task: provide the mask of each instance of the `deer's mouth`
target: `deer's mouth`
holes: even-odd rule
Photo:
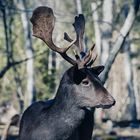
[[[99,108],[108,109],[115,105],[116,102],[114,98],[109,94],[107,95],[109,96],[104,96],[100,102],[98,102],[100,103],[96,105],[96,108]]]
[[[109,109],[110,108],[115,105],[116,101],[115,100],[110,104],[101,104],[94,106],[97,108]]]

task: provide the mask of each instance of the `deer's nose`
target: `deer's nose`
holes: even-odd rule
[[[114,106],[116,103],[115,98],[112,105]]]
[[[114,98],[110,95],[108,95],[108,100],[109,100],[111,105],[114,106],[116,102]]]
[[[109,108],[115,105],[116,102],[114,98],[109,94],[106,96],[105,95],[101,101],[101,104],[104,106],[102,107]]]

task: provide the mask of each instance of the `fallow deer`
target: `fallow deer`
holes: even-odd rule
[[[73,25],[76,33],[76,39],[72,40],[65,32],[65,39],[71,43],[67,48],[60,48],[56,46],[53,42],[52,38],[52,34],[54,27],[55,20],[53,12],[51,8],[42,6],[35,9],[32,16],[31,21],[33,25],[33,35],[38,38],[42,39],[47,45],[52,50],[59,53],[63,58],[73,65],[73,66],[66,71],[63,76],[60,82],[56,95],[54,99],[47,102],[41,101],[32,104],[24,113],[22,117],[20,125],[19,138],[21,140],[91,140],[91,132],[87,132],[86,129],[93,130],[92,124],[86,124],[92,121],[93,116],[89,112],[87,108],[91,108],[95,107],[99,108],[108,108],[112,107],[115,103],[114,99],[103,86],[98,76],[102,72],[104,68],[103,66],[92,66],[96,58],[93,54],[94,46],[87,52],[84,51],[83,42],[83,37],[85,25],[85,20],[83,15],[76,16],[75,21]],[[72,45],[77,47],[75,54],[76,59],[73,59],[67,55],[67,51]],[[88,136],[85,138],[81,138],[82,132]]]

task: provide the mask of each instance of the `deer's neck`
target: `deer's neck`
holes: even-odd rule
[[[66,126],[62,126],[65,128],[66,127],[76,127],[81,121],[84,117],[85,113],[84,115],[84,110],[77,107],[73,104],[65,104],[63,103],[59,104],[55,104],[54,102],[54,104],[50,110],[51,115],[52,114],[55,113],[54,115],[56,116],[53,118],[59,118],[59,122],[60,122],[64,125]]]
[[[64,93],[57,93],[60,95],[58,95],[59,97],[56,96],[54,104],[52,106],[47,114],[49,116],[47,116],[49,120],[48,121],[53,123],[49,124],[49,130],[55,132],[55,134],[57,137],[61,137],[60,139],[62,140],[68,138],[72,133],[80,124],[83,119],[85,114],[84,110],[77,107],[75,100],[74,102],[74,97],[69,97],[68,92],[65,97]],[[60,90],[57,91],[60,92]],[[62,92],[67,92],[65,91],[64,91]],[[61,96],[62,95],[64,96]]]

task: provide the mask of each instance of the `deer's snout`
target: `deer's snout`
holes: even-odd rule
[[[100,108],[106,109],[110,108],[115,105],[116,102],[114,98],[109,94],[105,94],[100,101],[100,103],[95,107]]]
[[[116,102],[114,98],[109,94],[107,97],[108,103],[110,104],[115,105]]]
[[[104,96],[101,102],[101,104],[103,107],[104,108],[109,108],[115,105],[116,102],[114,98],[109,94],[106,96]]]

